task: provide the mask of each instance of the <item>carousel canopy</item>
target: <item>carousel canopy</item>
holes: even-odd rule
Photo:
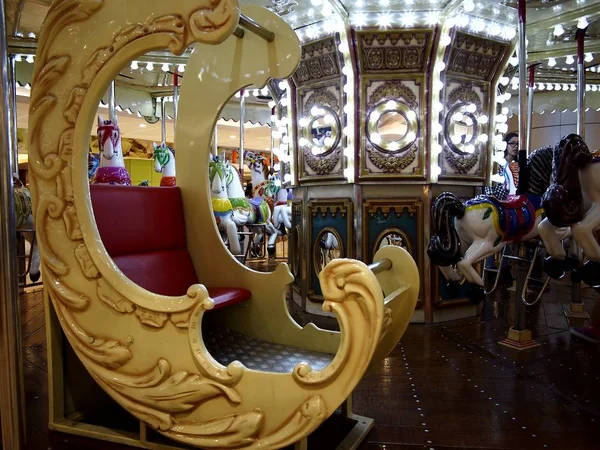
[[[343,25],[358,29],[364,28],[383,29],[418,29],[452,25],[469,33],[500,41],[515,41],[518,20],[515,0],[504,1],[490,0],[381,0],[377,1],[355,0],[242,0],[241,4],[260,4],[280,14],[295,30],[303,43],[337,32]],[[600,97],[595,93],[600,85],[600,77],[595,70],[600,63],[600,0],[533,0],[527,2],[528,63],[539,64],[536,73],[536,98],[534,108],[536,112],[576,109],[576,97],[573,88],[576,84],[576,44],[575,35],[578,29],[587,28],[585,39],[585,63],[588,73],[588,107],[595,109],[600,107]],[[183,77],[188,54],[177,58],[167,52],[155,52],[144,56],[122,70],[117,80],[117,102],[122,109],[128,109],[153,118],[161,113],[153,99],[172,96],[173,74],[178,71]],[[17,56],[17,80],[25,87],[30,81],[32,67],[30,55],[35,53],[36,39],[51,0],[6,0],[10,51]],[[248,99],[246,120],[253,123],[270,124],[269,95],[258,93]],[[507,92],[517,93],[516,57],[512,57],[506,79]],[[239,109],[234,101],[223,111],[222,118],[228,120],[239,120]],[[516,113],[516,94],[507,106]],[[167,114],[172,115],[172,103],[167,108]]]

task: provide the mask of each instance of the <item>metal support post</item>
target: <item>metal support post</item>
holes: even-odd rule
[[[0,106],[0,145],[8,150],[0,153],[0,216],[4,218],[0,223],[0,299],[0,361],[0,412],[2,449],[21,450],[26,448],[25,435],[23,375],[18,301],[16,223],[13,193],[14,158],[13,157],[14,147],[10,146],[9,133],[10,128],[9,117],[9,95],[5,11],[4,0],[0,0],[0,60],[3,84]]]

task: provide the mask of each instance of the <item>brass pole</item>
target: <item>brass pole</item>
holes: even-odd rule
[[[241,26],[265,40],[269,42],[274,41],[275,36],[273,32],[265,28],[261,25],[256,22],[252,19],[242,14],[241,13],[239,21],[239,25]]]

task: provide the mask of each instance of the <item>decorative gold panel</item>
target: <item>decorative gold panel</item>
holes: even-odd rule
[[[509,44],[491,40],[458,31],[454,37],[447,66],[447,71],[448,75],[454,75],[463,79],[470,79],[490,82],[504,58],[506,52],[509,48]]]
[[[357,49],[361,73],[366,74],[397,73],[424,73],[431,49],[433,34],[433,30],[421,30],[399,31],[393,30],[391,31],[361,31],[356,33]]]
[[[300,63],[296,71],[293,76],[293,80],[298,87],[309,84],[337,78],[341,76],[340,69],[341,65],[340,55],[338,51],[338,39],[337,34],[317,41],[305,44],[302,49],[302,54]]]

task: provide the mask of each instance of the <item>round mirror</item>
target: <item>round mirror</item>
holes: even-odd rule
[[[317,276],[331,260],[344,257],[344,252],[343,243],[341,237],[337,231],[330,228],[326,228],[320,232],[315,242],[313,252],[313,266]]]
[[[479,125],[477,116],[477,112],[474,104],[457,103],[448,112],[445,122],[445,128],[444,132],[446,142],[454,152],[465,155],[471,154],[475,151],[479,133]]]
[[[301,120],[303,127],[303,136],[300,141],[300,145],[308,148],[313,155],[325,155],[337,147],[341,138],[339,117],[333,109],[326,107],[319,107],[315,106],[311,109],[310,118]]]
[[[417,117],[417,113],[406,104],[398,101],[390,100],[379,103],[372,109],[367,118],[367,136],[371,144],[380,150],[388,152],[395,152],[404,150],[413,144],[417,139],[419,130]]]
[[[408,121],[404,115],[397,111],[388,111],[381,116],[377,124],[377,131],[381,138],[381,142],[390,143],[399,141],[408,133]]]
[[[407,235],[402,231],[398,229],[389,229],[382,232],[377,238],[375,248],[375,253],[381,248],[387,246],[396,246],[401,247],[405,249],[412,254],[412,248],[411,243]]]
[[[294,276],[298,278],[300,271],[301,252],[300,229],[299,225],[296,225],[292,230],[291,241],[291,245],[290,247],[292,252],[291,257],[291,269]]]

